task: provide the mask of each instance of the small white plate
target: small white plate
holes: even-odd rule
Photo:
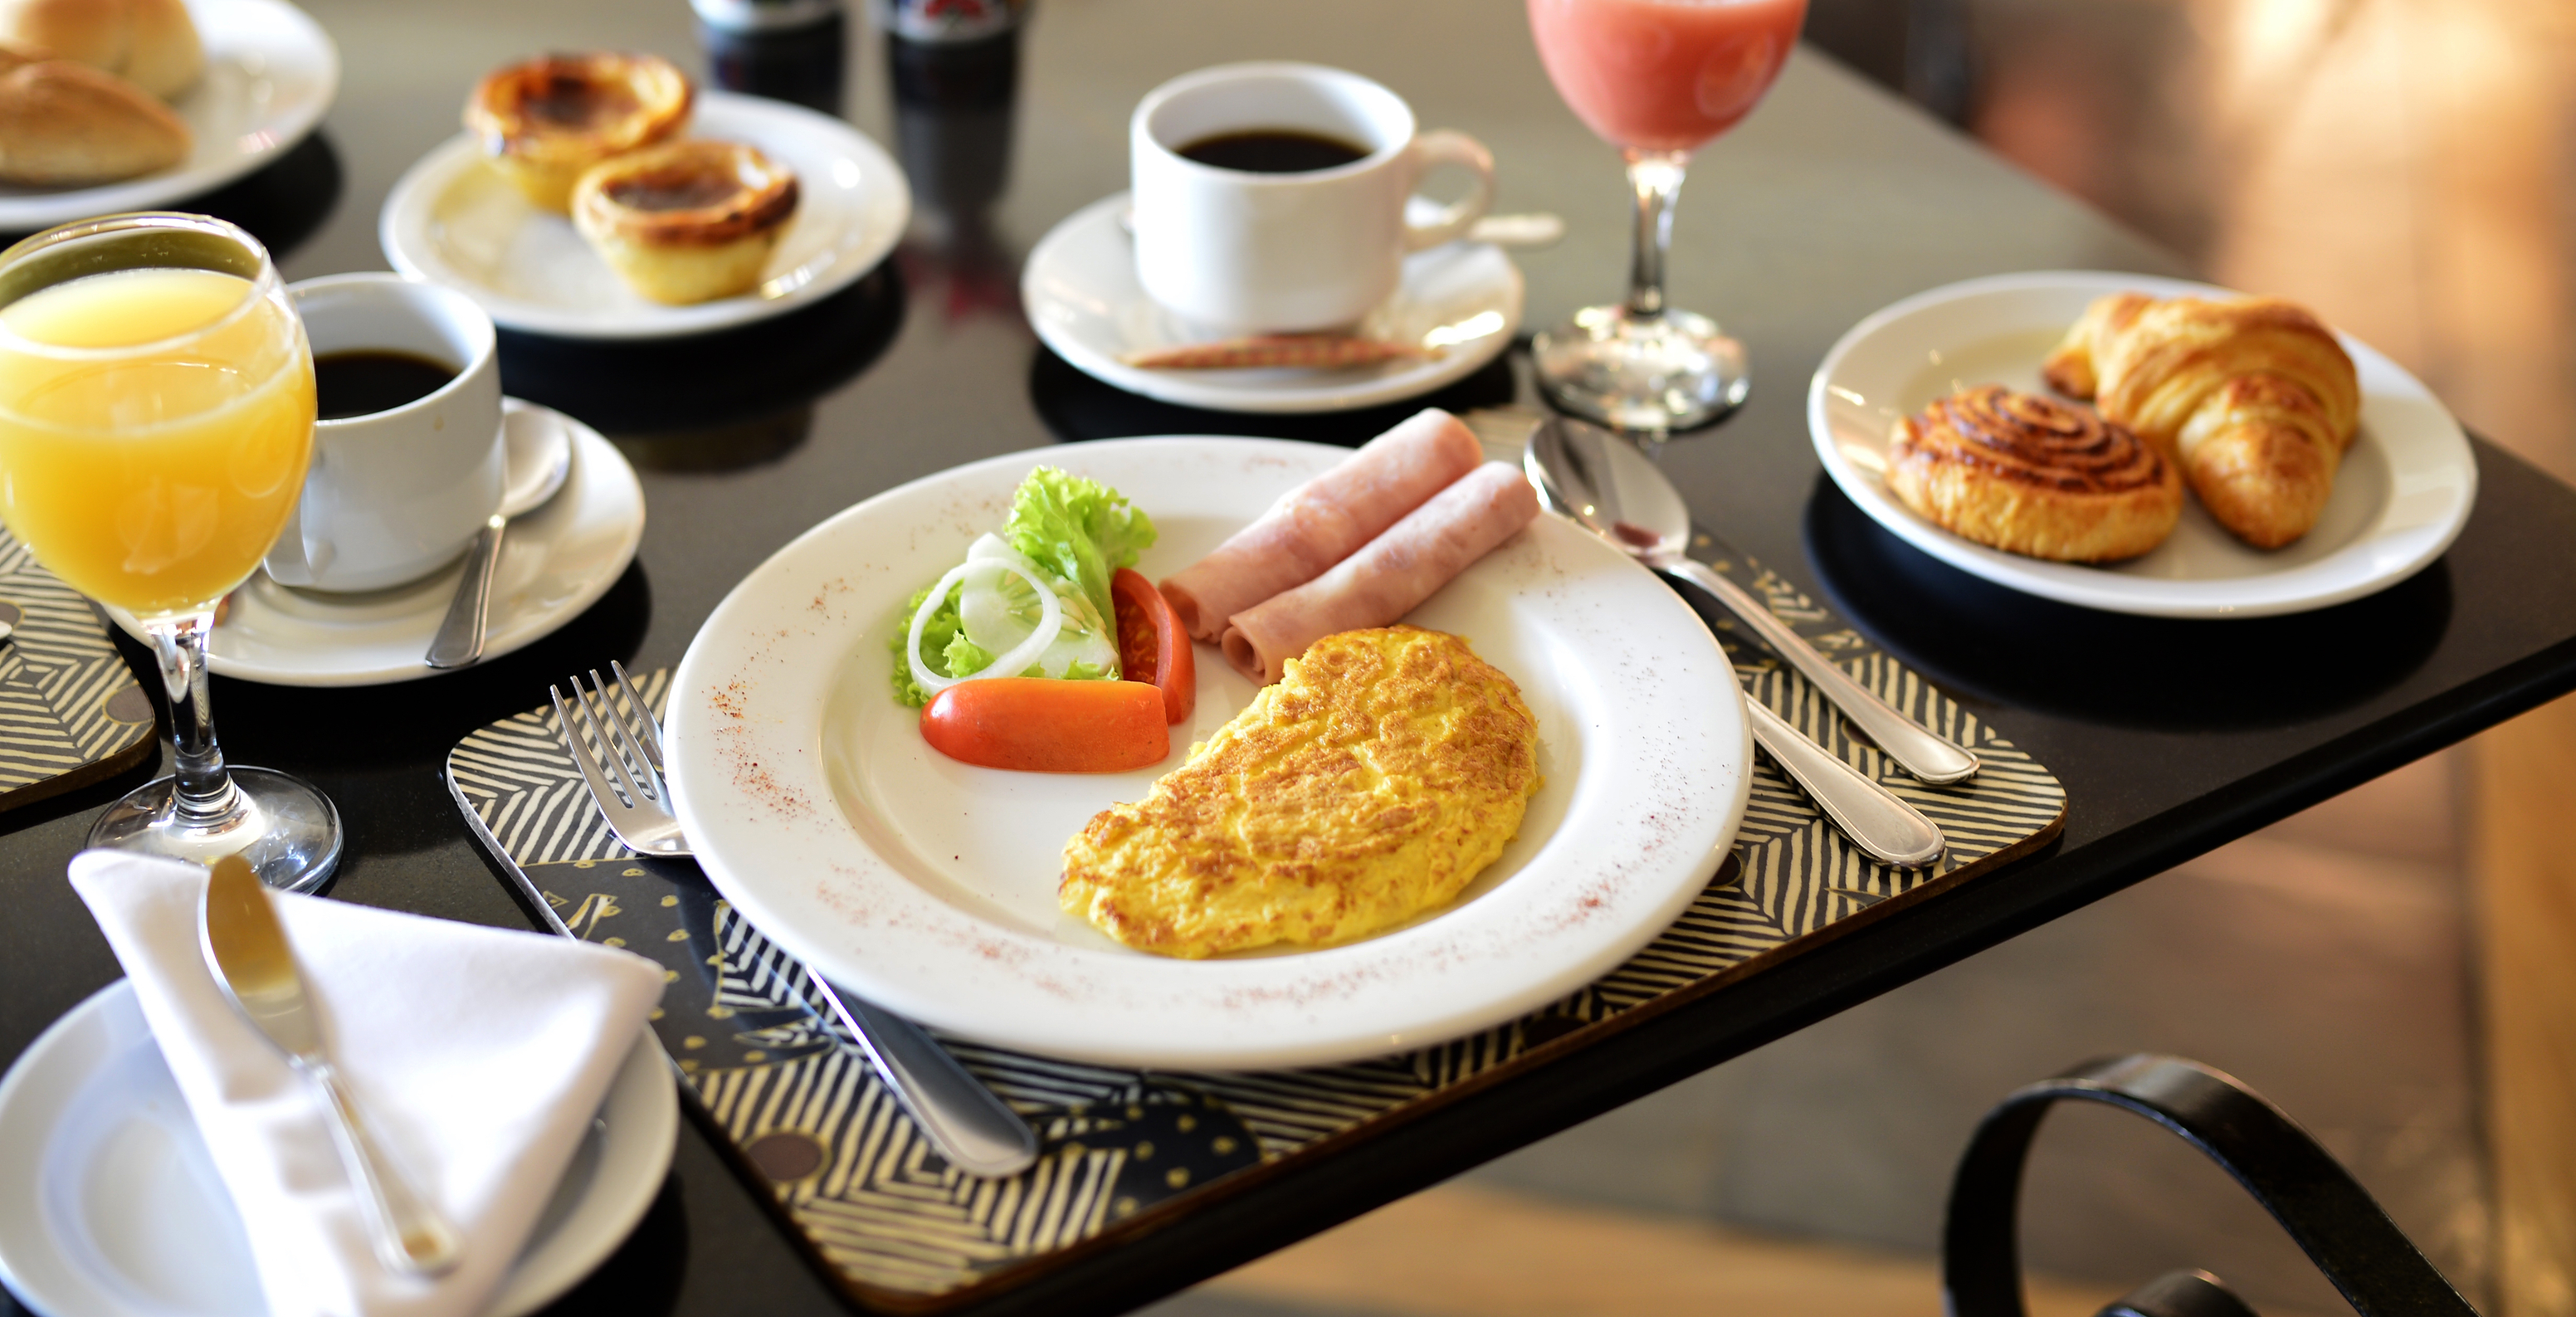
[[[2060,563],[2001,552],[1949,533],[1903,505],[1884,486],[1885,455],[1896,420],[1963,386],[1988,382],[2046,395],[2039,371],[2046,355],[2096,296],[2130,289],[2161,297],[2238,295],[2209,285],[2123,273],[2056,271],[2004,275],[1948,285],[1898,302],[1855,325],[1829,352],[1811,383],[1807,411],[1814,445],[1827,470],[1853,502],[1893,533],[1948,564],[2006,587],[2081,606],[2132,614],[2200,618],[2267,616],[2321,608],[2375,592],[2404,580],[2441,555],[2465,525],[2478,486],[2474,455],[2459,425],[2425,386],[2389,359],[2350,336],[2338,335],[2357,367],[2363,399],[2359,430],[2316,527],[2279,551],[2260,551],[2233,537],[2191,497],[2172,536],[2146,556],[2105,566]]]
[[[573,461],[563,489],[539,510],[508,522],[496,568],[485,662],[525,647],[569,622],[608,591],[633,558],[642,538],[645,510],[641,486],[631,466],[607,439],[577,420],[536,404],[505,398],[505,425],[561,423],[573,435]],[[289,588],[258,572],[233,595],[230,610],[211,636],[209,669],[218,675],[270,684],[321,687],[385,684],[439,675],[422,661],[463,576],[463,559],[420,581],[368,593],[331,593]],[[108,615],[131,636],[144,635],[130,614],[111,608]]]
[[[1135,773],[1076,775],[992,771],[946,759],[921,741],[916,712],[893,701],[889,646],[907,599],[961,559],[974,536],[1002,525],[1014,489],[1032,466],[1050,464],[1113,485],[1155,521],[1160,537],[1138,568],[1155,579],[1197,560],[1292,487],[1348,458],[1346,449],[1284,441],[1183,437],[1102,441],[998,457],[903,485],[838,514],[782,549],[729,594],[692,643],[674,679],[667,750],[675,803],[707,875],[744,916],[818,972],[895,1012],[984,1042],[1104,1064],[1225,1070],[1327,1064],[1435,1044],[1537,1009],[1610,971],[1668,926],[1720,866],[1749,792],[1749,730],[1731,668],[1698,615],[1636,561],[1559,518],[1544,516],[1450,583],[1406,620],[1459,635],[1518,684],[1539,725],[1541,786],[1512,844],[1453,904],[1384,935],[1327,950],[1178,961],[1127,949],[1056,907],[1062,845],[1104,807],[1132,800],[1250,702],[1257,688],[1202,645],[1195,716],[1172,731],[1173,757]]]
[[[503,328],[575,339],[649,339],[707,332],[782,315],[848,286],[871,270],[895,247],[910,217],[910,193],[899,166],[883,149],[841,120],[778,101],[702,88],[687,136],[749,143],[795,171],[800,202],[757,290],[686,307],[645,300],[616,275],[565,217],[539,210],[486,160],[473,134],[461,134],[429,152],[403,175],[387,197],[378,225],[381,245],[396,271],[456,289],[474,298]]]
[[[243,1227],[127,982],[119,979],[66,1013],[32,1044],[0,1082],[0,1279],[45,1317],[249,1317],[266,1311]],[[545,1305],[589,1274],[627,1238],[657,1195],[672,1161],[678,1105],[667,1059],[648,1031],[638,1039],[492,1307],[490,1317],[520,1317]]]
[[[173,168],[137,178],[81,188],[39,188],[0,184],[0,232],[31,231],[94,216],[155,208],[211,191],[257,168],[304,138],[332,103],[340,73],[336,47],[318,25],[300,9],[281,0],[187,0],[207,58],[204,76],[171,106],[195,138],[189,158]]]
[[[1524,284],[1516,265],[1497,246],[1459,241],[1408,256],[1397,292],[1362,323],[1361,332],[1372,337],[1417,342],[1438,329],[1450,345],[1442,356],[1344,369],[1149,370],[1126,365],[1121,354],[1208,340],[1146,297],[1136,276],[1132,240],[1121,221],[1129,198],[1122,192],[1078,211],[1049,232],[1031,253],[1022,277],[1022,297],[1035,331],[1050,349],[1085,373],[1126,391],[1175,404],[1239,412],[1292,413],[1344,410],[1392,402],[1437,390],[1478,371],[1508,346],[1522,319]]]

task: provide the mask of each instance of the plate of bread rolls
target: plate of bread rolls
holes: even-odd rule
[[[1898,302],[1857,324],[1830,351],[1809,388],[1809,427],[1820,458],[1845,494],[1890,531],[1940,560],[1996,583],[2071,604],[2133,614],[2206,618],[2274,615],[2326,607],[2395,585],[2438,558],[2463,528],[2477,491],[2476,459],[2458,422],[2412,374],[2296,303],[2191,282],[2122,273],[2052,271],[1995,276],[1941,287]]]
[[[0,0],[0,232],[28,232],[87,217],[166,205],[213,190],[266,163],[307,136],[331,103],[340,77],[336,48],[314,20],[283,0]]]

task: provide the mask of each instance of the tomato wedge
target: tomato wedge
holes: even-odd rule
[[[1149,580],[1137,571],[1121,568],[1113,575],[1112,592],[1122,674],[1125,681],[1151,684],[1161,692],[1167,723],[1176,724],[1189,718],[1195,707],[1195,657],[1192,643],[1171,606]]]
[[[1072,773],[1125,771],[1157,764],[1169,755],[1170,741],[1163,696],[1154,688],[1133,682],[1007,677],[965,681],[941,691],[923,709],[920,725],[925,742],[948,757],[979,766],[1020,771]]]

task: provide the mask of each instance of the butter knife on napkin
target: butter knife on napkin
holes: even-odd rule
[[[209,965],[225,995],[323,1096],[333,1138],[358,1194],[377,1258],[394,1271],[437,1276],[455,1267],[460,1245],[453,1228],[374,1143],[355,1100],[332,1060],[284,930],[258,877],[240,856],[224,856],[213,864],[203,905],[202,944]]]

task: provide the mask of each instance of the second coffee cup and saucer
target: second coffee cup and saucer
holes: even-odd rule
[[[465,551],[510,486],[527,484],[528,469],[567,463],[560,489],[531,511],[510,518],[500,542],[483,657],[487,660],[526,646],[571,621],[608,591],[637,553],[644,522],[643,490],[632,468],[602,435],[561,412],[501,395],[493,323],[470,299],[446,289],[385,273],[311,279],[290,287],[321,367],[323,411],[303,494],[262,569],[229,597],[208,644],[209,669],[227,677],[279,685],[355,687],[435,676],[424,660],[463,578]],[[335,392],[355,390],[357,406],[334,407]],[[111,613],[120,626],[139,635],[131,618]]]
[[[1391,403],[1437,390],[1482,369],[1508,346],[1522,319],[1524,284],[1516,265],[1500,249],[1461,238],[1492,201],[1492,164],[1484,147],[1453,131],[1418,132],[1412,110],[1390,90],[1358,75],[1312,64],[1260,63],[1220,66],[1175,78],[1144,98],[1130,123],[1134,190],[1103,199],[1061,222],[1033,249],[1021,280],[1024,305],[1041,341],[1075,367],[1116,387],[1169,403],[1240,412],[1321,412]],[[1347,368],[1158,369],[1129,364],[1129,354],[1252,335],[1340,331],[1432,349],[1424,355]],[[1476,186],[1466,200],[1445,207],[1412,194],[1425,173],[1444,164],[1473,172]]]

